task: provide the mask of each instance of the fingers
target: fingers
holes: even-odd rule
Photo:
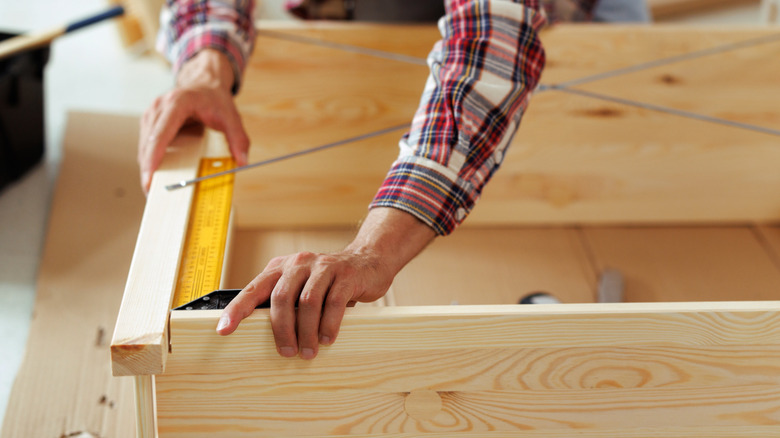
[[[318,340],[321,345],[332,345],[336,338],[347,307],[353,307],[356,302],[349,300],[353,295],[353,288],[351,284],[344,282],[333,282],[335,283],[329,292],[326,298],[319,327],[319,338]]]
[[[142,122],[139,143],[139,161],[141,176],[141,183],[145,193],[149,190],[153,173],[159,166],[165,153],[165,149],[173,140],[178,132],[187,120],[193,113],[184,93],[174,91],[156,100],[150,108],[145,112]]]
[[[242,319],[250,315],[256,306],[270,297],[270,320],[278,353],[284,357],[293,357],[297,355],[304,359],[313,359],[318,353],[320,345],[331,345],[335,341],[347,307],[353,306],[357,300],[366,300],[365,291],[372,292],[370,298],[375,299],[382,296],[387,287],[384,281],[375,281],[382,274],[359,266],[371,266],[363,262],[362,255],[348,254],[317,254],[303,252],[295,255],[274,259],[226,308],[217,327],[218,334],[226,335],[232,333]]]
[[[232,156],[233,156],[238,166],[243,166],[248,164],[248,152],[250,145],[250,140],[245,130],[240,117],[236,110],[233,115],[227,118],[224,122],[225,129],[224,133]]]
[[[299,299],[297,319],[297,335],[300,352],[300,356],[304,359],[312,359],[317,355],[320,342],[320,322],[323,306],[328,290],[331,285],[331,277],[328,270],[317,267],[311,274],[302,291]]]
[[[284,272],[274,288],[271,297],[271,304],[270,315],[273,332],[279,354],[285,357],[292,357],[298,354],[299,350],[298,346],[296,320],[296,305],[300,293],[307,281],[310,273],[309,265],[316,255],[303,252],[288,258],[284,268]]]
[[[166,147],[172,142],[183,125],[190,119],[198,121],[213,129],[224,132],[231,153],[240,167],[247,164],[250,141],[232,97],[228,92],[205,88],[192,88],[188,89],[176,89],[155,100],[141,119],[138,160],[140,167],[142,187],[146,193],[150,188],[152,176],[159,166],[165,154]]]
[[[276,259],[270,263],[266,269],[246,286],[224,309],[217,327],[217,333],[221,335],[228,335],[234,332],[242,320],[251,314],[257,305],[268,300],[275,285],[281,276],[281,269],[279,269],[279,261]]]

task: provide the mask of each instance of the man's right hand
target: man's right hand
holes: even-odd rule
[[[167,146],[171,143],[182,126],[189,122],[198,122],[224,133],[231,153],[239,166],[247,164],[247,156],[250,143],[233,99],[232,90],[234,82],[234,72],[227,57],[217,50],[204,49],[184,64],[178,74],[176,87],[165,95],[158,97],[146,111],[141,120],[138,156],[141,175],[141,184],[145,192],[149,191],[153,172],[159,167]]]

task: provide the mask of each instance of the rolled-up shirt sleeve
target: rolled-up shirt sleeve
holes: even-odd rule
[[[507,147],[518,127],[530,94],[537,85],[545,63],[545,56],[538,34],[547,21],[538,0],[449,0],[447,4],[447,14],[438,22],[442,37],[428,56],[430,71],[420,102],[409,131],[400,141],[400,152],[370,206],[396,208],[412,214],[441,235],[449,234],[463,221],[473,208],[485,185],[500,165]]]
[[[175,74],[184,63],[200,51],[207,48],[218,50],[227,56],[233,68],[235,77],[234,93],[238,90],[246,62],[254,47],[255,33],[253,18],[254,0],[167,0],[160,17],[160,29],[157,39],[157,49],[166,56],[173,65]]]

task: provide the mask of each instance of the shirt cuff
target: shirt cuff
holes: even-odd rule
[[[420,157],[406,156],[398,159],[392,166],[369,208],[382,207],[391,207],[407,212],[429,226],[439,235],[448,235],[468,216],[476,201],[472,196],[480,196],[467,182],[458,179],[457,175],[452,175],[450,170],[434,161]]]

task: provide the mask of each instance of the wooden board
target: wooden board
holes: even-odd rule
[[[780,205],[773,196],[780,179],[770,164],[780,161],[776,137],[553,91],[537,92],[503,164],[466,223],[472,225],[681,222],[774,220],[780,217]],[[414,113],[427,72],[426,67],[302,43],[261,36],[238,102],[253,142],[250,159],[254,162],[407,122]],[[401,131],[346,146],[244,173],[237,181],[238,227],[352,226],[359,221],[396,154]],[[549,63],[542,80],[546,84],[558,84],[648,62],[771,35],[770,30],[706,29],[663,27],[559,26],[543,33]],[[773,45],[761,45],[742,54],[742,50],[698,59],[709,67],[695,73],[692,61],[672,63],[669,67],[597,81],[583,86],[604,87],[618,97],[643,96],[630,79],[640,76],[649,91],[681,103],[679,108],[707,112],[708,101],[715,114],[770,126],[780,116],[771,99],[762,99],[774,79],[770,69],[753,67],[748,81],[733,81],[739,67],[716,68],[718,62],[748,59],[758,63],[763,53],[774,55]],[[388,42],[408,29],[428,36],[418,27],[376,27],[376,37],[368,38],[365,25],[358,25],[353,35],[348,25],[329,25],[298,33],[323,40],[405,52]],[[664,83],[665,71],[693,75],[679,83]],[[715,105],[712,89],[746,106],[729,108],[728,98]],[[422,52],[416,43],[408,53]]]
[[[573,303],[594,302],[596,291],[597,273],[591,264],[580,239],[580,232],[573,228],[554,228],[542,229],[520,228],[480,229],[473,228],[460,230],[451,236],[434,241],[426,250],[399,273],[393,284],[396,305],[405,306],[464,304],[516,304],[523,296],[535,292],[548,292],[563,302]]]
[[[706,56],[648,69],[582,85],[578,89],[691,112],[776,130],[780,133],[780,118],[770,102],[780,99],[780,88],[774,78],[767,76],[766,72],[780,68],[780,36],[770,41],[710,56]],[[704,136],[700,144],[711,144],[711,147],[732,145],[736,147],[742,146],[746,155],[753,154],[752,148],[755,143],[749,140],[744,143],[717,143]],[[778,136],[767,135],[766,143],[776,144]],[[731,83],[725,84],[729,77]]]
[[[748,5],[758,5],[761,0],[648,0],[648,4],[654,19],[661,20],[673,18],[681,16],[704,12],[704,13],[715,10]]]
[[[753,220],[772,220],[780,211],[780,204],[774,201],[775,188],[780,186],[780,174],[774,172],[772,164],[780,160],[780,149],[774,136],[679,117],[558,92],[546,92],[535,96],[518,135],[521,139],[508,151],[501,169],[485,189],[482,199],[467,221],[472,224],[522,223],[620,223],[743,222]]]
[[[25,357],[12,389],[1,433],[2,438],[59,437],[77,436],[81,433],[102,437],[127,438],[134,436],[133,378],[116,378],[111,375],[109,356],[109,341],[119,307],[144,204],[144,197],[139,187],[137,166],[135,162],[138,120],[134,117],[70,113],[65,136],[63,158],[52,203],[45,246],[39,270],[36,297]]]
[[[777,300],[780,296],[780,269],[767,249],[756,236],[756,231],[750,227],[709,228],[705,227],[688,227],[684,228],[588,228],[584,230],[584,235],[599,269],[614,268],[623,272],[625,283],[625,301],[638,302]]]
[[[590,436],[690,436],[694,433],[720,436],[774,433],[780,428],[779,302],[715,304],[480,306],[369,308],[348,310],[337,344],[322,350],[315,362],[280,358],[274,347],[268,311],[258,311],[228,338],[220,338],[213,330],[220,312],[174,312],[171,322],[172,349],[167,373],[157,377],[160,437],[202,437],[228,433],[233,437],[418,436],[518,436],[562,436],[574,433]]]
[[[112,370],[116,376],[157,374],[163,372],[168,348],[168,316],[178,275],[179,259],[184,243],[193,191],[192,186],[169,192],[165,186],[196,177],[199,161],[205,150],[205,136],[202,129],[182,132],[168,148],[164,161],[153,177],[145,208],[116,326],[111,343]]]

